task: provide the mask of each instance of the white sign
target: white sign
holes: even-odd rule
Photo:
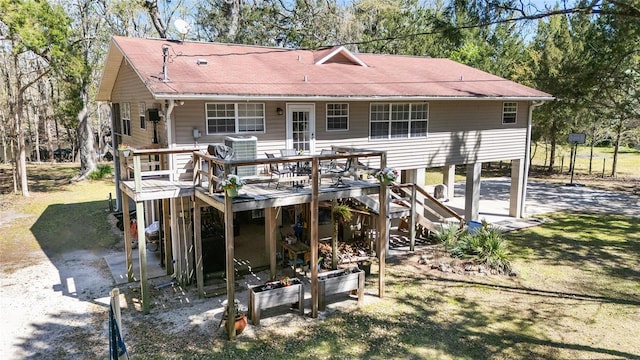
[[[570,133],[569,136],[569,143],[576,144],[584,144],[586,141],[586,134],[584,133]]]

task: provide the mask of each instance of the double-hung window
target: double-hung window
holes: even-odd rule
[[[207,134],[228,134],[250,132],[264,132],[265,126],[265,119],[264,104],[260,103],[206,103],[206,110]]]
[[[427,137],[428,113],[428,103],[372,103],[370,106],[370,137],[373,139],[385,139]]]
[[[327,107],[326,116],[326,127],[327,131],[334,131],[349,130],[349,104],[345,103],[329,103],[325,106]]]
[[[517,120],[517,112],[518,106],[517,102],[504,102],[503,104],[502,121],[503,124],[515,124]]]
[[[131,120],[130,103],[121,103],[120,110],[121,110],[122,130],[122,134],[125,135],[131,136]]]
[[[139,102],[139,112],[140,128],[142,129],[146,129],[146,104],[141,102],[140,104]]]

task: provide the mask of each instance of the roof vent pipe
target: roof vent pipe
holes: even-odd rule
[[[162,69],[163,77],[163,82],[168,82],[167,63],[168,54],[169,46],[165,44],[165,45],[162,46],[163,58],[163,65]]]

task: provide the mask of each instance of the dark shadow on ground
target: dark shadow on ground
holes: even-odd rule
[[[60,312],[53,321],[36,324],[29,324],[34,328],[32,337],[20,339],[18,344],[28,356],[23,357],[28,360],[35,359],[108,359],[108,340],[103,329],[108,320],[108,313],[105,309],[105,314],[99,323],[89,314],[81,314],[65,312]],[[105,350],[96,354],[95,350],[101,348]]]

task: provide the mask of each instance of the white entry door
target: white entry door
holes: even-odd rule
[[[287,138],[286,143],[288,149],[294,149],[299,152],[302,151],[306,154],[313,154],[315,150],[315,104],[287,104]]]

